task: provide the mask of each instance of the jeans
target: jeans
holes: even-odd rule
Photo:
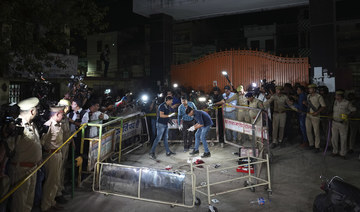
[[[168,141],[168,125],[166,124],[157,123],[156,128],[157,126],[157,136],[152,146],[151,152],[149,153],[155,153],[155,150],[160,140],[164,137],[164,145],[167,153],[171,152],[169,148]]]
[[[305,122],[306,118],[306,114],[301,113],[300,115],[299,113],[299,124],[303,139],[303,142],[307,143],[308,142],[306,128]]]
[[[227,129],[225,130],[226,132],[226,138],[231,140],[232,139],[234,140],[232,141],[236,141],[237,139],[237,133],[236,131],[232,131],[232,130]],[[235,111],[227,112],[225,110],[224,114],[224,118],[230,119],[232,120],[236,120],[236,111],[234,110]],[[232,137],[231,136],[232,134]]]
[[[156,127],[157,121],[156,123],[156,118],[152,117],[150,118],[151,122],[151,142],[152,144],[155,139],[156,137]]]
[[[184,149],[189,149],[191,147],[193,140],[194,136],[194,132],[191,132],[187,130],[196,123],[195,122],[194,120],[191,121],[183,121],[183,127],[182,131],[184,144]]]
[[[195,151],[197,151],[199,149],[200,141],[201,140],[204,147],[205,154],[209,152],[208,145],[206,140],[206,136],[208,132],[209,131],[211,126],[206,126],[208,127],[203,127],[199,128],[195,134]]]

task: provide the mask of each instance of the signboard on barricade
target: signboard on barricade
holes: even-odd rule
[[[101,146],[100,161],[102,161],[110,155],[111,155],[114,150],[115,140],[115,130],[111,130],[102,135],[101,142]],[[89,141],[89,146],[88,161],[87,170],[90,171],[94,168],[96,161],[97,163],[98,151],[98,144],[99,142],[97,138]]]
[[[137,113],[126,116],[120,118],[124,118],[123,127],[122,140],[125,140],[137,135],[140,135],[142,132],[142,125],[141,118],[143,118],[144,117],[138,115],[143,115],[140,113]],[[115,138],[116,136],[116,143],[119,143],[120,133],[120,129],[118,129],[117,128]],[[133,118],[137,116],[139,117],[137,118]]]
[[[252,135],[252,124],[244,122],[242,122],[225,118],[224,121],[225,129],[227,129],[242,133],[250,135]],[[262,127],[257,125],[255,125],[255,136],[261,138]],[[268,134],[264,129],[263,137],[264,139],[268,139]]]

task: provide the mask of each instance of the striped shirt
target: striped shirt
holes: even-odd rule
[[[182,104],[181,104],[178,109],[178,123],[180,126],[181,120],[188,121],[192,121],[193,119],[193,117],[187,115],[185,111],[186,111],[186,107]],[[188,102],[188,106],[194,109],[195,110],[197,110],[197,108],[193,102],[189,101]]]

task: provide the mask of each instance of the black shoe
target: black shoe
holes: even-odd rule
[[[350,149],[348,152],[348,154],[353,154],[354,152],[354,150]]]
[[[332,153],[331,156],[334,157],[338,156],[338,154]]]
[[[65,204],[69,201],[63,196],[59,196],[55,198],[55,201],[60,204]]]
[[[285,147],[285,143],[284,142],[280,142],[279,145],[280,148],[284,148]]]
[[[315,148],[314,153],[319,153],[320,152],[320,148]]]
[[[188,154],[193,155],[199,154],[199,150],[194,150],[190,153]]]
[[[307,147],[307,150],[313,150],[314,148],[314,146],[311,146]]]
[[[176,153],[169,151],[171,152],[166,153],[166,156],[169,156],[177,154]]]
[[[150,154],[150,159],[156,160],[156,158],[155,153],[150,153],[149,156]]]
[[[277,144],[276,143],[272,143],[270,146],[271,149],[273,149],[277,147]]]
[[[190,150],[188,148],[183,148],[185,149],[182,151],[187,152]]]
[[[347,160],[347,157],[345,156],[340,156],[343,160]]]
[[[211,153],[210,152],[206,152],[202,154],[204,155],[201,156],[201,158],[210,157],[211,155]]]

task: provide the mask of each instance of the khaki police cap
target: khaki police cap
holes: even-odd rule
[[[64,110],[64,106],[51,106],[50,109],[51,112],[57,113]]]
[[[340,90],[338,91],[336,91],[335,94],[338,95],[344,95],[344,91]]]
[[[281,90],[283,90],[283,86],[276,86],[276,89]]]
[[[239,85],[236,90],[239,92],[243,90],[243,85]]]
[[[62,99],[58,102],[58,106],[70,106],[71,105],[70,101],[65,99]]]
[[[315,84],[312,84],[308,85],[308,88],[316,88],[318,86]]]
[[[19,102],[18,105],[20,109],[24,111],[29,110],[35,107],[39,104],[39,99],[35,97],[31,97],[31,98],[26,99]]]

